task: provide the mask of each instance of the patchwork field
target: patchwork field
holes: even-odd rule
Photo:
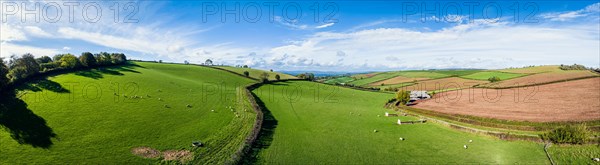
[[[325,81],[325,83],[330,84],[336,84],[347,83],[354,80],[354,78],[350,77],[341,77],[337,78],[331,79]]]
[[[273,72],[255,69],[247,68],[243,68],[227,66],[216,66],[214,67],[225,69],[243,75],[245,71],[248,71],[249,73],[249,77],[260,79],[260,75],[265,72],[269,74],[269,80],[276,80],[275,76],[280,74],[280,78],[283,79],[294,79],[297,77],[290,75],[286,74],[277,72]]]
[[[389,94],[354,90],[309,82],[280,82],[260,87],[253,92],[259,97],[266,107],[265,128],[259,140],[255,163],[274,164],[404,164],[408,163],[429,164],[548,164],[549,162],[544,153],[542,144],[520,141],[511,142],[454,130],[431,123],[421,124],[409,124],[399,125],[395,124],[398,118],[404,121],[417,119],[410,117],[383,117],[384,112],[390,111],[382,107],[386,100],[394,96]],[[468,150],[462,147],[468,144]]]
[[[369,85],[381,85],[381,83],[380,82],[385,80],[394,78],[398,76],[406,77],[411,78],[420,78],[431,79],[447,77],[452,76],[446,74],[438,73],[438,71],[396,71],[392,72],[385,72],[379,73],[369,78],[359,79],[355,81],[352,81],[351,84],[358,85],[358,86]]]
[[[369,84],[371,86],[377,86],[382,84],[386,85],[390,85],[403,83],[419,81],[423,80],[427,80],[431,78],[411,78],[402,76],[398,76],[390,79],[387,79],[382,81],[376,82]]]
[[[600,119],[600,92],[600,78],[588,78],[590,79],[577,80],[559,83],[522,88],[508,89],[467,89],[436,94],[433,99],[421,102],[413,107],[424,109],[452,114],[459,114],[501,119],[510,120],[542,122],[557,121],[577,121],[596,120]]]
[[[132,65],[85,71],[60,75],[32,82],[19,87],[20,92],[15,95],[4,95],[0,102],[0,124],[4,129],[0,129],[0,164],[56,164],[76,162],[94,164],[154,164],[161,160],[171,160],[171,163],[191,163],[224,164],[241,145],[251,129],[256,115],[251,109],[247,98],[236,90],[254,81],[223,71],[205,67],[186,65],[137,62]],[[194,149],[191,145],[195,141],[203,142],[204,147]]]
[[[528,74],[514,73],[503,72],[489,71],[482,71],[484,72],[479,72],[467,75],[461,76],[463,78],[478,80],[487,80],[491,77],[494,76],[498,77],[502,80],[505,80],[523,76],[525,76]]]
[[[465,79],[457,77],[450,77],[448,78],[436,79],[416,82],[418,84],[403,87],[402,89],[407,90],[420,90],[433,91],[447,89],[453,89],[468,88],[473,86],[474,85],[488,83],[488,81],[477,80]]]
[[[547,151],[553,156],[553,160],[558,164],[591,164],[591,158],[599,157],[597,156],[600,155],[600,145],[552,145]]]
[[[502,69],[497,71],[515,73],[529,74],[534,73],[552,72],[555,71],[561,71],[561,69],[559,69],[559,65],[547,65],[543,66],[537,66],[520,68],[506,69]]]
[[[559,81],[573,79],[589,77],[595,76],[599,76],[599,75],[590,71],[584,70],[573,70],[569,71],[557,70],[551,72],[539,73],[527,76],[512,79],[484,85],[486,87],[492,87],[497,88],[510,87],[530,85],[541,84]]]

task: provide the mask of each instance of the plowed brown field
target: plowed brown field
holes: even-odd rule
[[[426,100],[414,106],[416,108],[429,110],[452,114],[458,114],[500,119],[511,120],[540,122],[561,121],[577,121],[600,120],[600,78],[588,78],[590,79],[577,80],[523,88],[503,89],[487,89],[477,88],[460,90],[441,93],[435,95],[433,99]]]
[[[523,77],[502,81],[492,84],[487,84],[484,86],[495,87],[510,87],[528,85],[540,84],[564,80],[587,77],[592,76],[598,75],[590,71],[584,70],[575,70],[571,71],[559,71],[543,73],[535,74]]]

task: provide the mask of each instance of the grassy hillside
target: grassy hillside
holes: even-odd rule
[[[253,78],[260,79],[260,74],[267,72],[269,75],[269,80],[275,80],[275,77],[277,74],[280,75],[281,79],[294,79],[297,77],[290,75],[286,74],[277,72],[273,72],[255,69],[247,68],[243,68],[227,66],[215,66],[215,67],[224,69],[232,71],[243,75],[244,71],[248,71],[249,72],[249,76]]]
[[[393,78],[399,76],[411,78],[428,78],[430,79],[447,77],[451,76],[451,75],[440,73],[437,72],[439,71],[395,71],[393,72],[386,72],[380,73],[368,78],[359,79],[355,81],[350,82],[350,83],[358,86],[362,86],[370,84],[375,85],[380,85],[380,83],[378,82],[385,80]]]
[[[505,80],[523,76],[525,76],[528,74],[512,73],[505,72],[487,71],[482,71],[484,72],[479,72],[467,75],[461,76],[463,78],[478,80],[488,80],[490,77],[495,76],[499,77],[501,80]]]
[[[541,66],[527,67],[521,68],[503,69],[497,71],[499,71],[503,72],[518,73],[538,73],[547,72],[560,71],[559,65],[544,65],[546,66]]]
[[[544,154],[542,144],[520,141],[510,142],[453,130],[432,123],[395,125],[398,118],[404,121],[417,119],[410,117],[384,117],[384,112],[389,111],[381,106],[394,95],[388,94],[355,90],[308,82],[284,82],[263,86],[253,91],[260,98],[268,110],[266,118],[264,131],[259,142],[260,149],[256,161],[260,163],[277,164],[404,164],[408,163],[427,164],[544,164],[549,163]],[[468,150],[462,147],[468,144]]]
[[[340,77],[338,78],[330,79],[325,81],[324,83],[331,84],[342,83],[346,83],[350,82],[354,80],[354,78],[350,77]]]
[[[238,149],[251,129],[255,116],[244,96],[235,90],[254,81],[227,72],[205,67],[185,65],[148,63],[140,62],[133,65],[59,75],[20,86],[17,95],[3,95],[0,104],[0,124],[4,129],[0,129],[0,164],[14,164],[18,163],[35,164],[77,162],[95,164],[121,164],[125,163],[150,164],[162,159],[187,160],[197,163],[222,164]],[[165,153],[192,152],[181,158],[168,157],[148,159],[132,154],[132,148],[149,147]],[[206,147],[194,149],[190,144],[195,141],[202,141]]]

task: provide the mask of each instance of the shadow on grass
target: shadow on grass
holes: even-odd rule
[[[47,149],[53,144],[50,138],[54,138],[57,136],[42,117],[36,115],[31,110],[27,108],[27,104],[16,96],[15,90],[6,90],[7,92],[0,93],[2,95],[2,99],[0,99],[0,126],[7,130],[10,134],[10,136],[20,144],[24,144]]]
[[[263,117],[262,129],[261,129],[256,141],[253,143],[252,148],[250,152],[244,159],[242,164],[256,164],[258,160],[258,155],[261,150],[269,148],[273,140],[273,136],[275,132],[278,122],[271,112],[267,109],[262,100],[253,93],[251,94],[255,99],[258,105],[262,110],[264,116]]]
[[[141,74],[142,73],[133,69],[137,67],[144,68],[146,68],[145,67],[135,64],[131,63],[131,64],[116,66],[102,67],[93,69],[83,70],[75,72],[75,75],[86,77],[94,79],[100,79],[105,77],[102,75],[110,75],[121,76],[125,74],[121,73],[122,72],[128,72]]]
[[[43,90],[46,90],[58,93],[69,93],[71,92],[58,83],[47,79],[46,78],[42,78],[40,79],[34,79],[30,80],[30,82],[19,85],[16,89],[16,90],[21,91],[29,90],[35,92],[39,92]]]

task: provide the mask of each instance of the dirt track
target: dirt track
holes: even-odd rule
[[[506,89],[498,90],[477,88],[446,92],[437,94],[433,99],[426,100],[413,107],[424,109],[453,114],[459,114],[501,119],[512,120],[541,122],[556,121],[573,121],[596,120],[600,120],[600,78],[591,78],[589,79],[579,80],[524,88]]]

